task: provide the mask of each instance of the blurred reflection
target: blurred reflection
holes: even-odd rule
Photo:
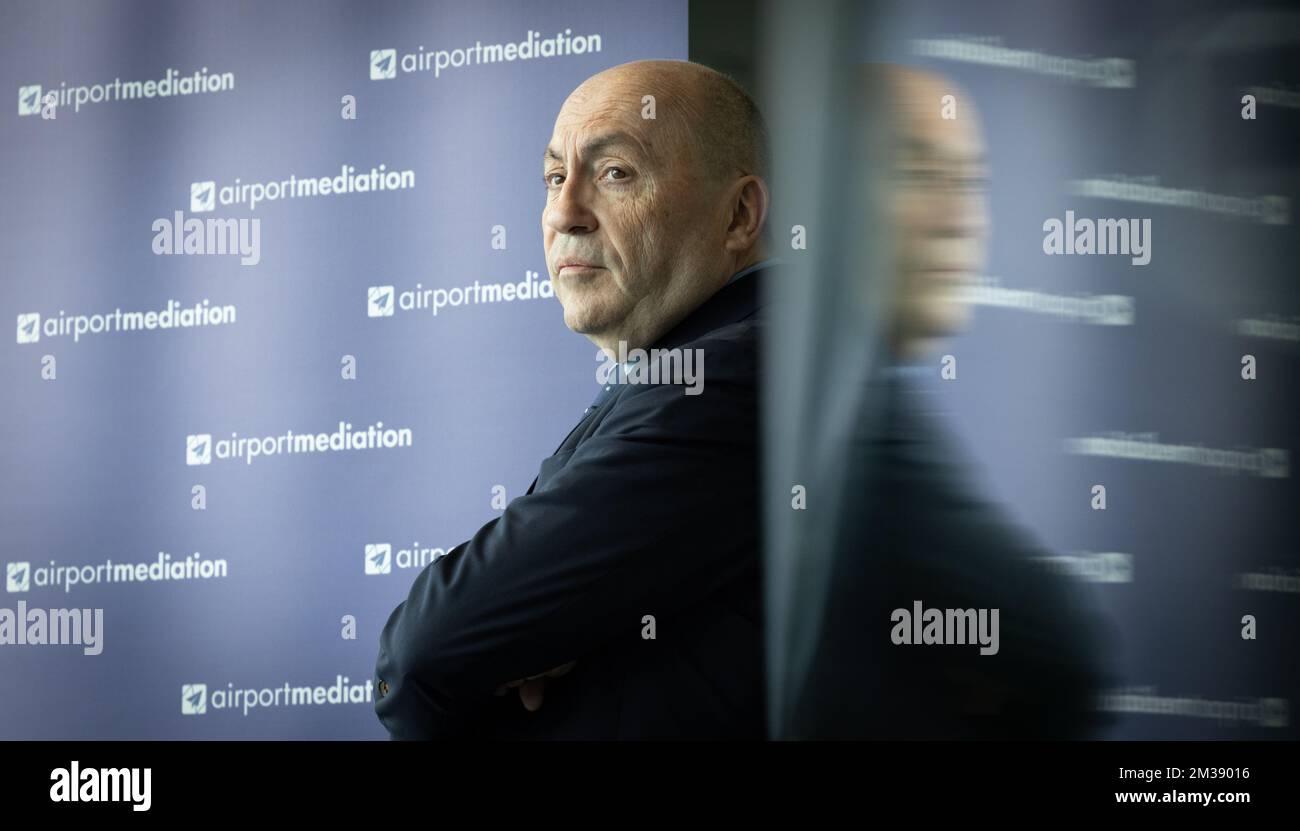
[[[1099,617],[1081,587],[1047,571],[1034,560],[1045,555],[1034,540],[1008,522],[1001,507],[981,496],[979,484],[935,414],[929,387],[941,382],[937,346],[968,321],[963,291],[982,266],[990,227],[985,189],[987,166],[977,113],[970,96],[943,77],[906,68],[867,66],[863,70],[863,89],[885,89],[891,123],[891,172],[887,197],[895,286],[887,326],[891,363],[868,389],[863,404],[883,402],[884,420],[858,419],[857,433],[843,442],[850,461],[819,642],[808,677],[798,696],[792,734],[795,738],[1011,738],[1088,736],[1102,722],[1093,707],[1097,690],[1114,682],[1109,666],[1117,651],[1112,626]]]
[[[936,345],[935,340],[958,332],[967,322],[970,314],[963,293],[985,263],[989,225],[986,185],[987,163],[978,116],[970,98],[944,79],[926,72],[898,67],[876,69],[884,75],[884,88],[893,93],[894,142],[888,205],[891,218],[898,279],[889,343],[899,359],[920,359]]]

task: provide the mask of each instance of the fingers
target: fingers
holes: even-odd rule
[[[576,661],[572,661],[559,667],[554,668],[551,670],[536,674],[512,683],[512,685],[517,685],[526,680],[532,680],[546,678],[555,678],[560,677],[566,674],[576,665]]]
[[[572,661],[546,673],[547,677],[556,678],[561,677],[573,669],[576,664],[576,661]]]
[[[574,668],[576,661],[571,662],[539,674],[515,680],[499,686],[494,690],[494,695],[501,696],[511,689],[518,689],[521,702],[529,712],[536,712],[542,704],[546,679],[562,677]]]
[[[519,689],[520,699],[525,709],[531,712],[535,712],[541,707],[543,699],[545,686],[545,679],[540,677],[527,680]]]

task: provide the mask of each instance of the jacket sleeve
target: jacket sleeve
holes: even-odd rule
[[[688,396],[683,385],[632,385],[611,402],[607,417],[542,488],[513,500],[501,515],[418,575],[406,600],[394,610],[381,634],[376,683],[386,682],[387,694],[376,698],[376,713],[395,740],[462,736],[490,714],[496,686],[573,661],[615,638],[640,629],[643,614],[669,614],[695,604],[740,574],[757,555],[757,401],[752,350],[739,351],[719,342],[704,350],[711,364],[701,394]]]

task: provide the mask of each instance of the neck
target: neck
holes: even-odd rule
[[[737,257],[731,273],[727,278],[757,263],[769,258],[770,254],[764,247],[760,245]]]
[[[717,294],[734,275],[767,258],[766,251],[756,248],[736,256],[728,272],[714,280],[708,292],[690,308],[678,314],[665,317],[661,315],[650,321],[636,320],[638,308],[634,308],[617,330],[587,334],[588,339],[609,356],[616,359],[622,343],[625,353],[635,349],[648,349],[664,335]]]

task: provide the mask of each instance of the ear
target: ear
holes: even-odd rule
[[[730,190],[731,217],[724,240],[726,251],[738,253],[748,251],[758,244],[768,217],[769,195],[766,183],[759,176],[747,175],[733,183]]]

